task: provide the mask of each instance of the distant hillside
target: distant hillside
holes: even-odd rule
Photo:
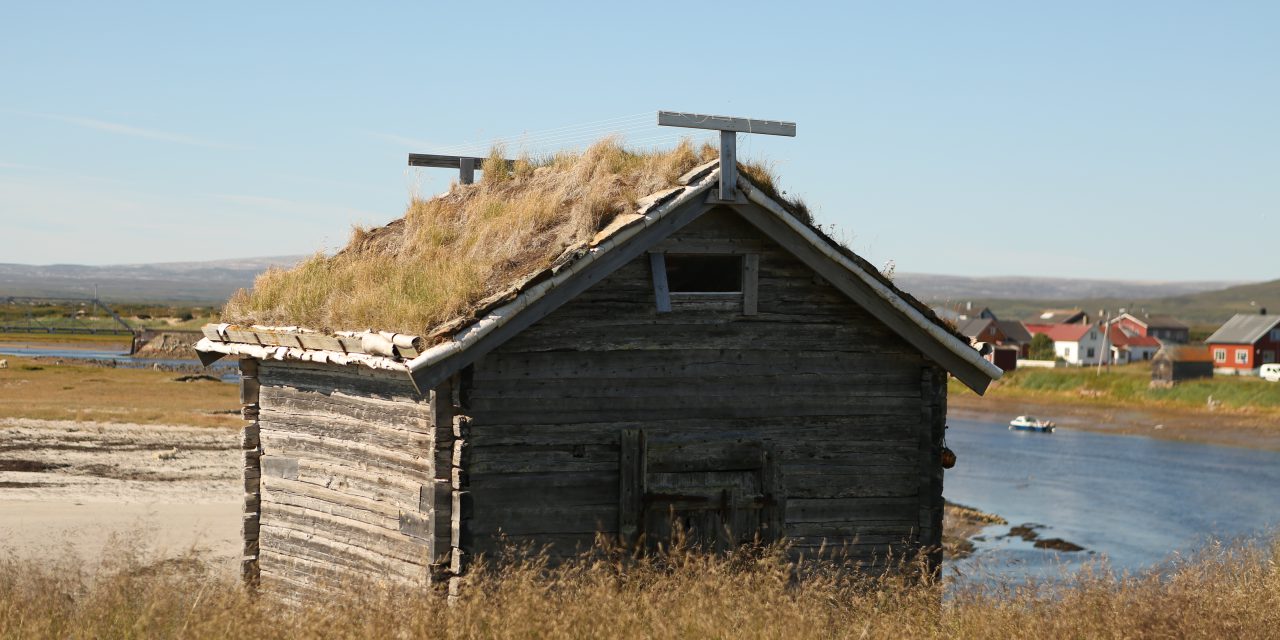
[[[1000,318],[1023,319],[1045,308],[1081,308],[1093,314],[1102,308],[1115,312],[1122,308],[1150,313],[1173,315],[1193,325],[1207,326],[1220,324],[1236,313],[1257,313],[1264,307],[1271,313],[1280,313],[1280,279],[1266,282],[1240,285],[1213,291],[1155,297],[1128,297],[1114,296],[1067,299],[1042,297],[1017,299],[977,298],[972,301],[974,309],[989,306]]]
[[[895,276],[895,283],[930,304],[989,306],[1004,317],[1021,319],[1047,307],[1078,307],[1095,312],[1100,308],[1147,308],[1149,312],[1174,314],[1196,324],[1218,324],[1237,312],[1256,312],[1253,302],[1280,313],[1280,281],[1250,284],[1215,282],[1154,282],[1015,277],[974,277],[902,273]],[[255,276],[271,266],[292,265],[305,256],[280,256],[216,261],[97,266],[0,264],[0,295],[92,296],[95,284],[102,299],[117,302],[173,302],[220,305],[238,288],[251,286]]]
[[[899,273],[894,278],[895,283],[918,298],[931,302],[963,303],[975,299],[1007,299],[1076,300],[1102,298],[1118,298],[1149,299],[1219,290],[1243,284],[1238,281],[1214,281],[1180,282],[1105,280],[1008,276],[992,277],[973,277],[931,274]]]
[[[238,288],[251,286],[255,276],[269,267],[295,264],[303,256],[278,256],[235,260],[97,266],[75,265],[28,265],[0,263],[0,295],[28,296],[37,295],[60,296],[92,296],[96,285],[100,297],[107,301],[130,302],[158,301],[209,304],[221,304]]]

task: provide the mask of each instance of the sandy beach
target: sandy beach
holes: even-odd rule
[[[0,421],[0,541],[0,553],[24,556],[70,550],[87,559],[99,556],[114,537],[165,555],[194,550],[213,564],[234,567],[239,551],[239,440],[234,430],[162,425],[143,425],[20,419],[4,419]]]

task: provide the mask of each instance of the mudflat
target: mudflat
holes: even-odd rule
[[[241,468],[238,433],[233,429],[6,418],[0,420],[0,553],[24,556],[70,550],[86,560],[98,557],[114,537],[166,555],[195,551],[212,563],[233,568],[240,552]]]

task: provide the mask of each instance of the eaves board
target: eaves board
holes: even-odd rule
[[[692,197],[617,245],[601,250],[600,256],[573,273],[524,307],[513,311],[499,326],[473,342],[427,366],[413,370],[411,376],[420,393],[431,389],[573,299],[629,262],[643,255],[648,250],[717,205],[705,203],[701,197]]]
[[[847,268],[816,248],[810,240],[802,236],[772,213],[753,203],[734,205],[734,210],[829,282],[856,303],[860,305],[919,351],[936,362],[981,396],[997,375],[962,357],[890,304],[880,295]]]

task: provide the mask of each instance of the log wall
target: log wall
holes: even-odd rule
[[[942,478],[938,458],[945,413],[945,372],[733,212],[717,210],[703,216],[664,243],[671,249],[728,240],[759,255],[756,314],[744,314],[740,304],[682,302],[669,313],[658,313],[649,258],[643,255],[480,360],[466,384],[467,455],[461,492],[468,510],[453,520],[468,552],[492,553],[504,544],[550,545],[554,555],[589,547],[597,531],[615,535],[619,529],[620,437],[627,430],[642,430],[652,459],[657,450],[719,451],[736,443],[757,443],[771,452],[781,478],[783,531],[800,553],[840,545],[866,563],[907,547],[934,545],[940,540]]]
[[[354,367],[266,361],[258,364],[257,435],[260,445],[260,508],[257,519],[256,568],[264,584],[272,582],[278,591],[304,591],[324,582],[385,577],[409,581],[430,581],[432,569],[448,558],[449,546],[441,550],[445,557],[438,557],[435,507],[439,494],[449,495],[447,472],[442,483],[436,472],[436,420],[433,397],[419,398],[406,376]]]

